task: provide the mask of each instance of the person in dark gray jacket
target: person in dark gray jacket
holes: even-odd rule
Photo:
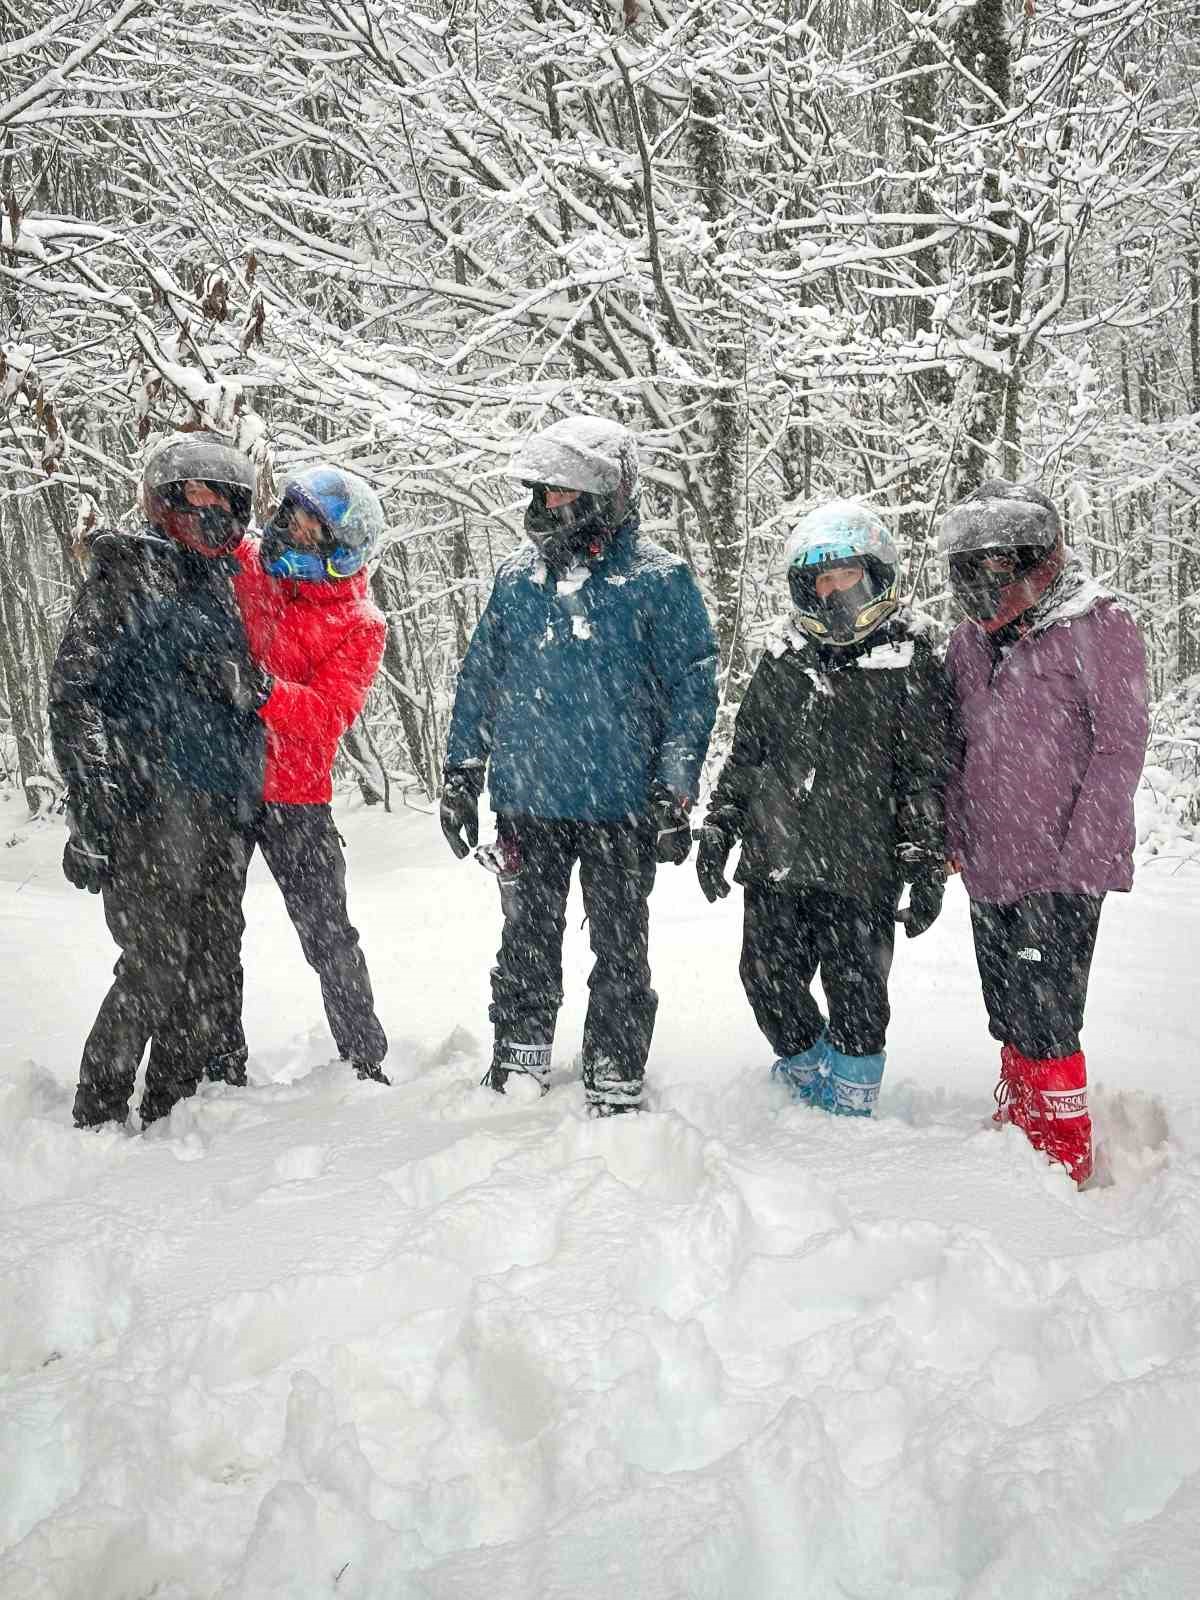
[[[800,1102],[839,1114],[870,1115],[877,1101],[883,1072],[895,920],[902,920],[910,937],[924,932],[939,915],[945,882],[943,807],[950,733],[950,693],[923,620],[899,606],[897,555],[889,532],[874,511],[853,501],[834,501],[807,514],[787,544],[788,580],[795,611],[787,628],[762,656],[738,713],[733,742],[703,825],[696,871],[710,902],[729,893],[724,864],[736,843],[742,843],[736,878],[745,888],[741,978],[757,1021],[778,1057],[773,1069]],[[828,1022],[810,990],[818,969],[829,1006]],[[905,880],[912,885],[907,907],[897,910]]]
[[[167,1114],[178,1099],[194,1093],[210,1051],[224,969],[213,952],[242,932],[241,893],[248,851],[245,822],[262,795],[265,736],[256,708],[263,697],[262,677],[253,666],[234,596],[235,554],[250,521],[255,475],[249,459],[218,436],[194,431],[170,440],[150,454],[142,479],[146,525],[131,531],[104,529],[92,536],[89,572],[69,618],[51,676],[49,712],[53,749],[68,790],[69,837],[62,866],[71,884],[102,896],[107,926],[121,952],[110,988],[84,1047],[73,1114],[77,1127],[123,1122],[144,1048],[153,1039],[140,1113],[143,1126]],[[215,671],[226,686],[220,699],[210,689]]]

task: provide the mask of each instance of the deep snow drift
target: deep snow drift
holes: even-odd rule
[[[12,804],[0,824],[0,1102],[0,1595],[6,1600],[312,1600],[321,1596],[414,1600],[886,1600],[960,1597],[1190,1600],[1200,1593],[1200,1108],[1196,1055],[1197,876],[1164,864],[1143,869],[1133,897],[1111,897],[1101,929],[1086,1042],[1113,1185],[1082,1195],[1013,1134],[987,1126],[998,1053],[984,1030],[961,888],[927,937],[898,945],[888,1066],[878,1121],[838,1122],[786,1102],[736,980],[741,895],[708,908],[688,868],[660,870],[651,949],[661,1006],[651,1069],[655,1110],[643,1117],[587,1122],[574,1072],[588,954],[574,913],[554,1090],[539,1104],[500,1100],[477,1086],[487,1057],[487,971],[499,932],[495,885],[474,863],[453,863],[431,817],[345,812],[353,902],[392,1046],[390,1091],[333,1066],[316,986],[260,863],[249,896],[247,1012],[253,1087],[208,1089],[144,1136],[74,1132],[68,1115],[79,1048],[114,957],[97,903],[59,878],[60,825],[22,825]]]

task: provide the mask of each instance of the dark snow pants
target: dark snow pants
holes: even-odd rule
[[[257,844],[282,895],[306,960],[318,975],[325,1012],[338,1052],[344,1059],[376,1065],[385,1060],[388,1040],[375,1012],[372,988],[358,933],[348,915],[345,858],[330,806],[314,804],[263,804],[250,823],[248,858]],[[239,926],[237,940],[224,952],[228,998],[219,1041],[207,1069],[210,1077],[243,1082],[247,1050],[241,1015],[243,984]]]
[[[645,822],[616,823],[542,819],[522,816],[500,818],[498,831],[518,844],[522,866],[515,878],[500,885],[504,920],[501,946],[492,973],[492,1003],[489,1014],[495,1028],[495,1067],[548,1066],[558,1010],[562,1001],[562,948],[572,867],[577,860],[594,961],[583,1039],[584,1087],[593,1093],[608,1079],[641,1086],[658,1006],[648,963],[649,899],[656,873],[654,833]]]
[[[849,1056],[875,1055],[883,1050],[890,1014],[887,985],[894,947],[895,907],[892,903],[869,904],[813,888],[788,890],[771,884],[747,883],[744,892],[744,933],[739,975],[759,1026],[779,1058],[802,1054],[825,1033],[834,1048]],[[810,987],[818,969],[829,1008],[828,1026]]]
[[[972,931],[991,1036],[1035,1060],[1070,1056],[1079,1050],[1089,976],[1103,901],[1102,895],[1031,894],[1012,904],[971,902]]]
[[[241,897],[249,846],[235,800],[175,790],[152,797],[138,816],[122,823],[111,846],[111,880],[102,893],[109,932],[122,951],[110,986],[84,1047],[73,1117],[79,1127],[124,1120],[145,1045],[153,1039],[141,1110],[143,1124],[166,1114],[179,1099],[195,1093],[224,1010],[222,950],[242,936]]]

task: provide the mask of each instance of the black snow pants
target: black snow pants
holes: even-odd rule
[[[261,804],[250,823],[248,860],[257,844],[282,895],[306,960],[318,975],[326,1017],[339,1054],[345,1059],[377,1066],[387,1056],[388,1040],[375,1012],[373,992],[357,929],[349,921],[345,863],[340,838],[328,804]],[[243,1083],[248,1050],[242,1023],[243,976],[240,925],[236,941],[224,951],[226,1005],[219,1038],[207,1067],[209,1077]]]
[[[145,1045],[153,1039],[140,1114],[144,1125],[166,1114],[179,1099],[195,1093],[224,1011],[222,950],[242,936],[241,898],[248,853],[247,838],[236,800],[174,789],[155,794],[135,817],[123,821],[111,845],[111,880],[102,893],[109,932],[121,950],[111,985],[84,1047],[73,1117],[79,1127],[124,1120]]]
[[[803,1053],[825,1032],[834,1048],[850,1056],[875,1055],[883,1050],[890,1013],[887,986],[894,946],[895,907],[892,903],[870,904],[814,888],[789,889],[757,882],[744,885],[744,933],[739,975],[759,1026],[778,1056],[784,1058]],[[818,969],[829,1008],[828,1026],[810,987]]]
[[[562,997],[562,946],[571,873],[576,860],[594,958],[583,1040],[583,1078],[590,1100],[633,1103],[640,1093],[658,1004],[648,963],[649,899],[656,873],[654,831],[644,822],[590,822],[517,816],[499,819],[500,835],[516,840],[522,864],[518,875],[500,885],[504,923],[501,945],[492,975],[492,1003],[489,1014],[495,1029],[493,1084],[502,1088],[505,1070],[524,1069],[545,1077]]]
[[[978,968],[992,1036],[1032,1059],[1049,1059],[1072,1055],[1079,1050],[1090,970],[1104,896],[1046,893],[1029,895],[1009,905],[971,901],[971,918]]]

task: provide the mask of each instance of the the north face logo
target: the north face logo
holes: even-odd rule
[[[1033,947],[1024,947],[1016,952],[1017,959],[1030,962],[1042,962],[1042,956],[1040,949]]]

